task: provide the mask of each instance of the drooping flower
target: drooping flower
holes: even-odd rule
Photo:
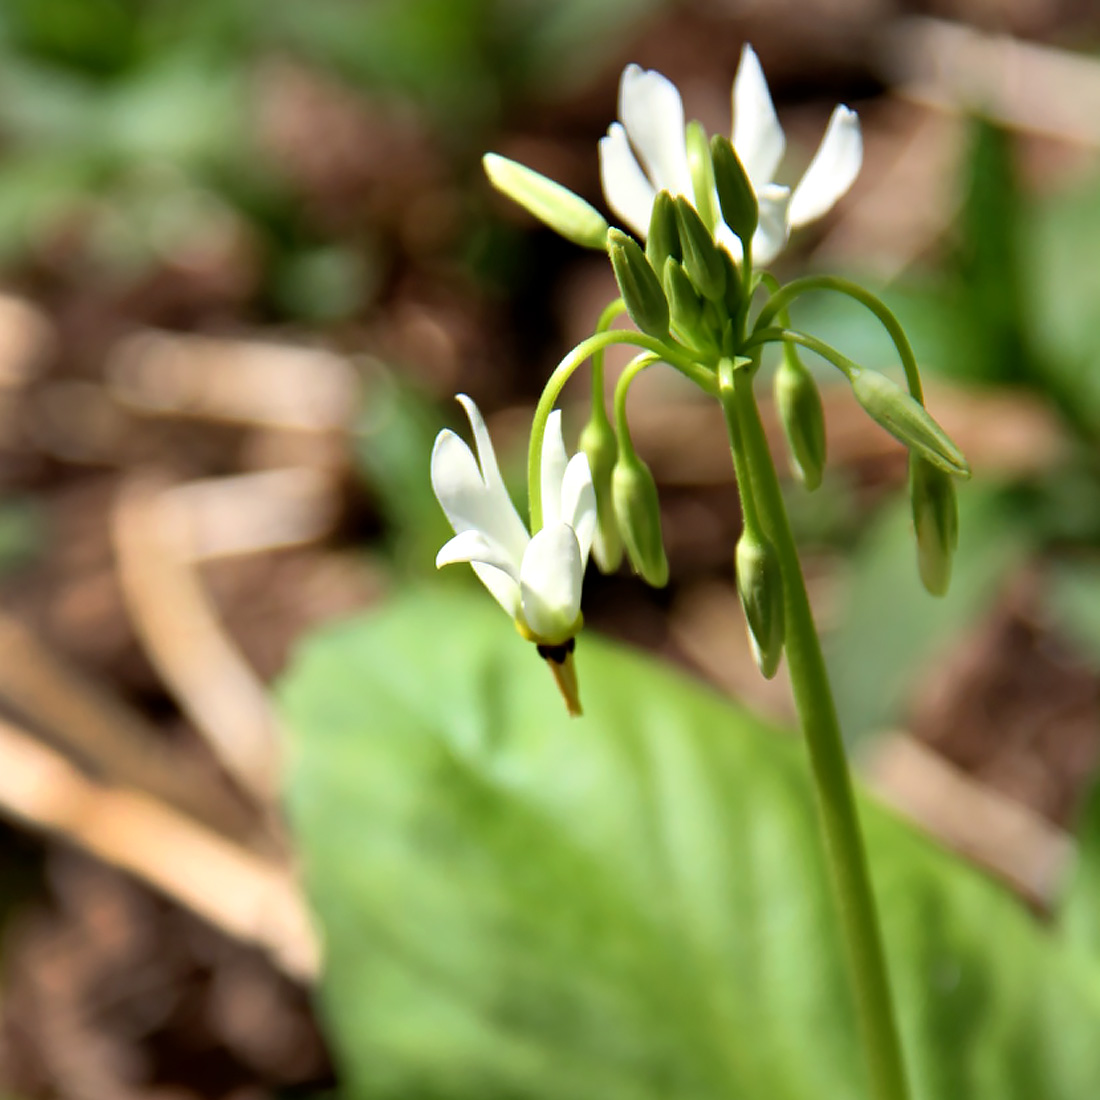
[[[756,53],[745,44],[732,90],[733,120],[731,140],[755,192],[759,206],[759,223],[752,241],[753,262],[767,264],[782,250],[791,231],[822,217],[852,185],[862,163],[862,141],[857,114],[841,104],[834,109],[819,148],[794,190],[773,181],[787,145]],[[619,99],[620,122],[613,123],[599,145],[601,180],[609,207],[643,238],[648,231],[654,198],[661,189],[683,196],[699,208],[717,209],[717,202],[696,197],[689,162],[683,104],[677,87],[660,73],[629,64],[621,76]],[[739,260],[742,244],[720,218],[714,236]]]
[[[543,520],[542,528],[531,536],[507,492],[485,423],[475,403],[465,395],[458,395],[472,428],[477,456],[457,434],[446,429],[437,436],[431,459],[432,488],[456,534],[441,548],[436,559],[437,567],[467,561],[497,601],[513,619],[522,634],[549,652],[569,645],[581,625],[580,602],[583,577],[597,523],[596,499],[588,459],[582,452],[568,458],[563,441],[560,409],[553,412],[547,421],[541,454],[540,478]],[[565,658],[548,655],[560,665]]]

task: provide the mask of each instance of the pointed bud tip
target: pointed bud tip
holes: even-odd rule
[[[486,153],[482,159],[483,168],[493,186],[563,237],[582,247],[599,250],[604,248],[608,233],[608,224],[601,214],[585,200],[562,185],[519,163],[494,153]]]
[[[612,486],[613,504],[620,533],[632,567],[651,587],[665,587],[669,578],[669,565],[662,538],[658,492],[650,470],[635,454],[621,456],[613,471]]]
[[[640,246],[633,238],[613,227],[607,234],[607,248],[617,283],[628,313],[639,330],[657,339],[668,338],[670,318],[668,302],[658,279]]]

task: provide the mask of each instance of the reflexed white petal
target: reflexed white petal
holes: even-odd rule
[[[862,138],[857,114],[845,106],[837,106],[833,112],[821,144],[791,198],[789,215],[792,227],[800,227],[824,215],[851,186],[859,172],[862,161]]]
[[[494,492],[506,491],[488,431],[478,408],[471,398],[464,394],[457,394],[456,399],[462,406],[468,417],[474,437],[478,460],[485,484]]]
[[[482,461],[480,470],[469,447],[452,431],[445,430],[437,436],[431,459],[431,480],[434,492],[455,531],[479,530],[502,545],[516,561],[520,559],[528,540],[527,531],[505,488],[484,423],[474,403],[464,396],[459,397],[469,416]]]
[[[580,550],[582,569],[587,562],[597,525],[597,510],[596,497],[587,456],[582,452],[573,456],[566,469],[561,489],[561,520],[574,529]]]
[[[563,439],[561,423],[561,410],[553,410],[547,420],[542,445],[540,464],[540,478],[542,505],[542,524],[544,528],[555,526],[562,521],[562,485],[568,461]]]
[[[601,180],[605,197],[610,208],[630,228],[643,239],[647,233],[656,190],[641,169],[630,147],[626,133],[621,124],[615,123],[610,127],[607,135],[599,141],[599,156]]]
[[[523,558],[520,584],[523,615],[532,632],[541,640],[551,645],[568,640],[579,614],[583,571],[579,544],[573,529],[563,524],[541,530],[531,541]]]
[[[785,149],[785,136],[780,126],[765,78],[757,56],[747,43],[743,48],[732,91],[733,124],[731,141],[756,192],[772,181]]]
[[[488,530],[495,524],[494,510],[496,506],[486,486],[476,460],[470,448],[453,431],[446,429],[437,435],[431,457],[431,481],[433,490],[453,528],[458,532],[471,529]]]
[[[441,568],[446,565],[466,562],[471,563],[476,562],[491,566],[507,574],[518,581],[520,562],[512,559],[501,545],[479,531],[467,530],[453,537],[438,551],[436,558],[436,567]]]
[[[693,189],[687,156],[683,104],[677,87],[659,72],[642,70],[638,65],[629,65],[623,72],[620,84],[619,116],[648,176],[656,188],[691,197]]]
[[[788,217],[788,209],[790,202],[790,189],[776,184],[769,184],[758,194],[759,212],[759,223],[752,242],[752,260],[754,265],[764,266],[772,261],[784,247],[789,236],[790,227]]]
[[[519,570],[520,562],[512,560],[502,547],[478,531],[470,530],[456,535],[441,548],[436,558],[436,567],[468,561],[484,585],[508,614],[515,618],[521,613],[521,601],[519,581]]]

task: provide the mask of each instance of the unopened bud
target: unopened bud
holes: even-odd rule
[[[759,216],[758,202],[754,190],[742,163],[730,141],[720,134],[711,138],[711,154],[715,184],[724,221],[743,242],[750,241],[757,228]]]
[[[607,222],[595,208],[564,186],[519,163],[490,152],[483,157],[483,167],[492,185],[565,238],[583,247],[598,249],[604,249],[608,230]]]
[[[636,454],[621,454],[613,472],[612,493],[616,519],[632,567],[646,582],[655,587],[663,587],[668,581],[669,568],[661,533],[659,505],[656,485],[649,469]]]
[[[741,272],[727,250],[723,246],[720,250],[725,269],[726,279],[725,301],[726,309],[730,317],[736,317],[742,309],[744,296]]]
[[[958,510],[955,486],[951,476],[919,457],[912,456],[910,460],[910,492],[912,513],[916,537],[919,574],[924,586],[931,595],[941,596],[945,594],[949,585],[954,554],[958,537]]]
[[[662,282],[669,305],[672,324],[687,337],[693,336],[703,315],[705,305],[681,266],[671,256],[665,262]]]
[[[957,477],[968,478],[970,474],[969,466],[960,450],[927,412],[924,407],[890,379],[875,371],[858,368],[848,374],[854,395],[867,413],[881,426],[912,451],[925,458],[934,466],[947,473]]]
[[[715,242],[711,232],[706,226],[693,206],[684,197],[676,197],[675,202],[683,259],[683,267],[697,290],[710,301],[717,302],[722,299],[726,288],[725,269],[720,248]]]
[[[701,123],[693,120],[686,126],[685,139],[689,170],[691,176],[694,195],[694,206],[704,224],[712,234],[718,219],[713,197],[715,189],[715,183],[707,135]]]
[[[618,454],[618,445],[613,429],[603,408],[597,405],[580,435],[579,448],[588,458],[597,504],[597,526],[592,546],[592,553],[599,569],[605,574],[614,572],[619,567],[622,557],[622,543],[615,517],[612,496],[612,475]]]
[[[681,251],[678,226],[673,198],[668,191],[659,191],[653,203],[645,249],[645,254],[654,272],[659,276],[663,271],[667,258],[672,257],[678,261],[681,257]]]
[[[663,291],[656,275],[650,266],[641,248],[633,238],[613,227],[608,234],[608,250],[618,285],[629,315],[639,330],[658,339],[666,339],[669,332],[669,307]]]
[[[785,629],[782,576],[774,547],[767,539],[746,529],[738,541],[735,553],[736,584],[746,619],[749,637],[757,664],[763,676],[768,679],[775,675],[782,653]]]
[[[821,484],[826,454],[825,422],[821,397],[813,377],[791,348],[785,346],[783,358],[776,372],[774,383],[775,401],[788,446],[792,470],[809,491],[816,489]]]

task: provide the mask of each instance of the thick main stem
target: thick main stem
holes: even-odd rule
[[[785,649],[800,722],[806,740],[817,798],[828,866],[848,961],[874,1100],[905,1100],[909,1097],[881,934],[847,761],[831,691],[797,553],[774,466],[751,388],[751,372],[737,377],[735,401],[755,499],[762,523],[778,554],[783,581],[786,622]]]

